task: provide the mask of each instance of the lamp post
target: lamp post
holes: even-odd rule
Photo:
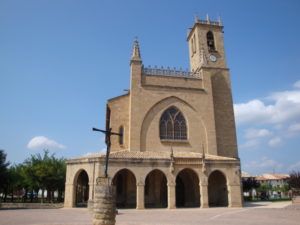
[[[111,135],[117,135],[121,136],[124,134],[112,132],[112,128],[108,128],[107,130],[103,130],[95,128],[91,130],[100,132],[105,133],[105,140],[107,147],[106,155],[105,160],[105,164],[104,177],[98,177],[96,181],[94,207],[94,214],[93,225],[115,225],[116,210],[115,187],[110,184],[108,174],[108,165],[111,143]]]

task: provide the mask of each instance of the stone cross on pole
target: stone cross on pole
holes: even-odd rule
[[[105,141],[107,146],[106,157],[105,164],[105,168],[104,175],[106,179],[108,176],[107,169],[108,171],[108,163],[110,151],[111,143],[111,135],[117,135],[121,136],[124,134],[112,132],[112,128],[110,128],[107,130],[103,130],[95,128],[91,129],[94,131],[96,131],[100,132],[105,133]]]

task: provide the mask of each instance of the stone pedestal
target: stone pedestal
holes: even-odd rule
[[[94,211],[94,214],[93,225],[115,225],[116,209],[116,204],[115,195],[116,197],[115,187],[109,184],[109,179],[107,178],[99,178],[101,177],[97,178],[97,183],[95,187]]]

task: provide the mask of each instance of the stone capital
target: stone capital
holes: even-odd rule
[[[167,186],[175,186],[177,185],[173,182],[169,182],[168,184],[167,182]]]
[[[137,182],[136,186],[145,186],[145,183],[141,181]]]

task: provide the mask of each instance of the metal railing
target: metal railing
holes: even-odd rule
[[[172,69],[169,67],[165,68],[161,67],[162,68],[153,67],[153,69],[150,65],[149,67],[143,67],[143,74],[155,75],[172,76],[180,77],[193,78],[200,78],[200,77],[199,73],[191,72],[186,69],[187,70],[182,70],[181,67],[178,71],[174,66],[174,69]]]

